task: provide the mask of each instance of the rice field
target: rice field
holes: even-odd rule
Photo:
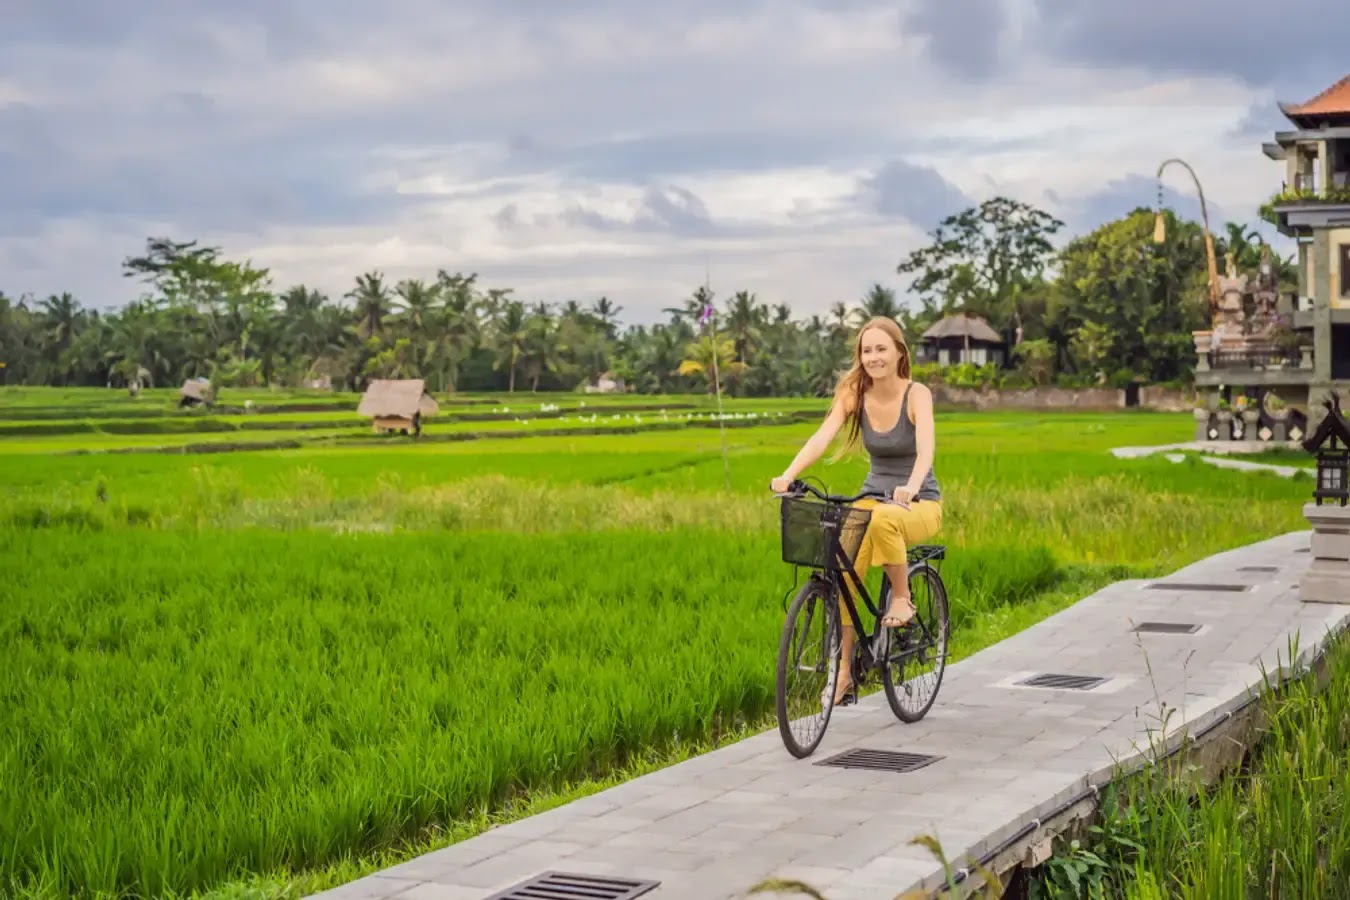
[[[795,572],[779,560],[776,508],[767,488],[824,414],[824,400],[727,400],[726,463],[717,421],[681,418],[716,411],[709,397],[642,397],[465,397],[428,422],[423,440],[370,438],[350,396],[258,393],[249,412],[178,412],[169,393],[130,400],[124,392],[0,389],[0,423],[57,426],[46,434],[0,431],[0,641],[8,664],[0,669],[0,894],[22,897],[300,896],[513,816],[772,725],[774,651]],[[1193,461],[1114,460],[1110,447],[1186,440],[1191,417],[1150,413],[983,413],[940,410],[937,472],[947,498],[943,533],[957,657],[976,651],[1119,578],[1156,576],[1220,550],[1305,526],[1300,507],[1311,481],[1224,471]],[[284,426],[352,417],[341,437],[283,448],[183,454],[174,440],[322,432]],[[831,490],[855,490],[867,465],[857,458],[813,469]],[[527,415],[583,411],[626,427],[624,432]],[[221,431],[173,432],[185,423],[217,421]],[[107,428],[110,423],[160,423],[161,431]],[[538,423],[561,433],[521,433]]]

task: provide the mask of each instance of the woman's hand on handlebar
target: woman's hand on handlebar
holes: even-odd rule
[[[793,479],[783,475],[771,480],[771,491],[778,494],[787,493],[792,483]]]

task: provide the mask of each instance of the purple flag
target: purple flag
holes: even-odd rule
[[[699,319],[700,326],[705,326],[711,318],[713,311],[712,303],[708,303],[705,307]]]

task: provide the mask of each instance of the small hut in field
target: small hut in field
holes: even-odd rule
[[[942,366],[954,365],[964,363],[980,366],[989,364],[1004,365],[1006,358],[1006,343],[984,318],[963,313],[945,317],[928,329],[922,336],[918,362],[935,362]]]
[[[358,415],[372,419],[373,430],[377,433],[398,432],[420,434],[422,419],[436,415],[440,405],[426,392],[424,379],[373,380],[368,386],[358,407]]]
[[[179,408],[198,407],[207,404],[210,400],[210,383],[206,378],[186,379],[181,387]]]

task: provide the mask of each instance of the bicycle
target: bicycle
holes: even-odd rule
[[[832,713],[842,657],[842,607],[847,610],[856,633],[851,670],[853,684],[840,705],[857,702],[859,688],[873,672],[879,675],[891,710],[905,724],[922,720],[935,700],[944,673],[950,627],[946,588],[937,566],[945,557],[945,545],[919,544],[907,550],[908,579],[916,612],[907,624],[896,629],[881,626],[881,610],[889,607],[891,584],[884,573],[877,606],[853,566],[872,512],[850,505],[868,497],[887,498],[872,491],[849,497],[825,493],[797,479],[781,497],[782,555],[785,562],[815,570],[787,609],[778,655],[776,698],[778,724],[786,749],[799,759],[812,754],[823,737]],[[933,688],[924,700],[916,694],[921,676],[905,678],[908,669],[917,671],[932,662]],[[875,632],[867,632],[850,591],[844,589],[847,577],[876,621]],[[792,692],[788,676],[810,672],[810,679],[801,695]],[[824,627],[817,640],[808,636],[816,618]],[[796,640],[796,624],[804,619],[803,638]],[[799,725],[812,729],[800,738],[794,729]],[[817,647],[821,658],[813,659]],[[819,500],[807,499],[808,492]]]

